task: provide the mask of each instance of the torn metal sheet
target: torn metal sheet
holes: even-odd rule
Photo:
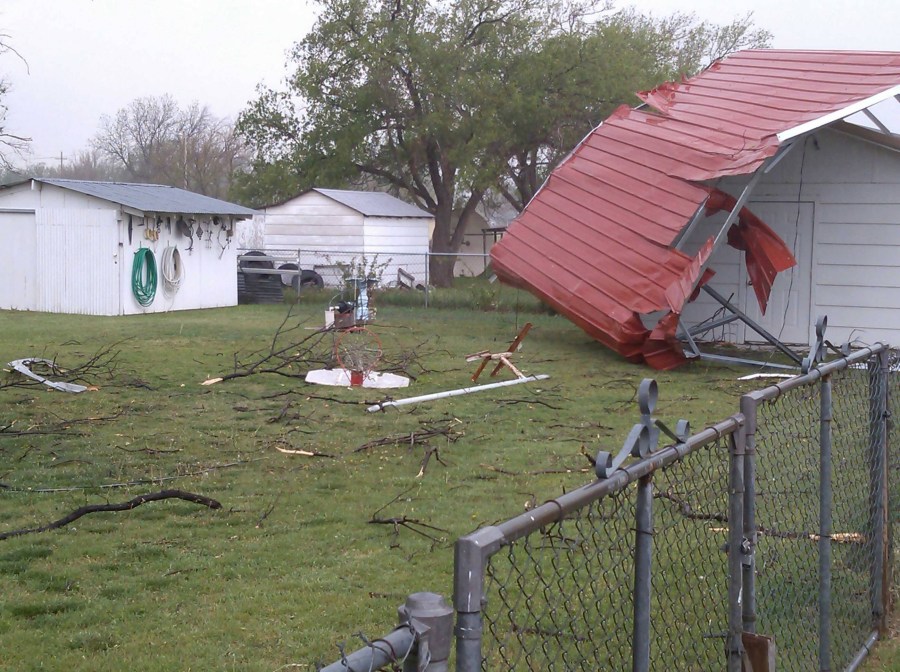
[[[682,308],[711,277],[707,266],[717,242],[710,238],[693,257],[676,248],[685,228],[702,213],[736,208],[737,199],[713,188],[712,181],[725,176],[755,174],[783,148],[778,135],[814,122],[900,84],[900,55],[886,52],[816,52],[749,50],[725,58],[693,78],[638,95],[653,109],[620,108],[598,127],[555,170],[491,252],[494,271],[501,281],[527,290],[585,330],[591,336],[630,360],[666,370],[686,361],[675,333]],[[763,222],[744,206],[727,232],[727,243],[744,251],[749,275],[763,311],[776,274],[796,264],[788,246]]]
[[[9,362],[7,365],[17,372],[43,384],[50,388],[55,390],[73,393],[80,393],[89,390],[87,386],[78,384],[58,381],[52,381],[32,371],[30,366],[36,363],[44,364],[53,369],[57,368],[55,362],[51,360],[43,358],[26,358]]]

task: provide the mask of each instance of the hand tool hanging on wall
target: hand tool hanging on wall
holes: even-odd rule
[[[132,243],[133,225],[133,220],[132,215],[128,214],[128,235],[129,247]]]

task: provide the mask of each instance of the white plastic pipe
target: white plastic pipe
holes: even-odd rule
[[[551,376],[545,374],[541,374],[512,380],[475,386],[430,394],[404,399],[392,401],[388,401],[367,407],[367,412],[375,412],[383,409],[387,407],[397,407],[410,404],[424,402],[454,396],[459,396],[491,389],[511,386],[519,384],[547,379]]]

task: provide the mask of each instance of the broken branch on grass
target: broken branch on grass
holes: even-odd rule
[[[421,430],[386,437],[367,442],[354,449],[353,453],[359,453],[376,447],[394,445],[407,445],[412,449],[416,444],[425,445],[429,440],[438,436],[446,437],[447,441],[451,443],[455,442],[464,435],[464,432],[455,430],[454,426],[460,422],[455,420],[443,427],[427,427]]]
[[[726,514],[718,513],[708,513],[696,512],[693,508],[691,504],[674,493],[671,490],[654,492],[653,497],[667,500],[675,504],[678,508],[679,513],[684,517],[691,520],[704,520],[720,522],[728,522],[728,518]]]
[[[62,527],[88,514],[98,512],[113,512],[130,510],[148,502],[166,499],[175,498],[203,505],[213,509],[220,509],[222,505],[218,501],[205,496],[180,490],[164,490],[157,492],[138,496],[126,502],[117,504],[101,504],[84,506],[61,518],[46,525],[34,528],[26,528],[3,533],[0,533],[1,540],[32,533],[41,533]]]
[[[242,360],[239,353],[234,353],[233,371],[216,379],[208,380],[205,384],[226,381],[262,373],[268,373],[293,378],[304,378],[310,363],[327,364],[331,357],[318,348],[326,336],[333,331],[329,328],[319,328],[299,339],[291,338],[292,333],[298,330],[305,321],[301,320],[294,324],[289,324],[292,314],[293,305],[273,335],[268,351],[259,350],[250,353]]]
[[[335,455],[320,452],[316,450],[290,449],[281,447],[276,445],[275,448],[280,452],[286,454],[313,457],[322,457],[334,459]]]
[[[562,410],[562,407],[553,405],[547,402],[537,399],[507,399],[497,402],[502,406],[521,404],[541,405],[554,410]]]
[[[54,382],[69,384],[91,385],[98,378],[109,380],[115,379],[117,373],[119,352],[116,348],[120,345],[121,341],[101,347],[85,361],[74,366],[62,367],[57,362],[57,357],[39,357],[25,358],[31,363],[30,370],[37,375],[37,379],[15,372],[6,379],[0,381],[0,389],[9,387],[28,388],[40,387],[46,384],[41,378],[52,375],[60,380]]]
[[[568,468],[548,469],[520,472],[513,471],[487,464],[481,464],[482,467],[490,471],[509,476],[530,476],[556,474],[583,473],[591,472],[592,468]]]
[[[439,532],[449,535],[449,531],[423,522],[419,519],[407,517],[406,515],[395,517],[383,518],[378,515],[392,504],[397,502],[414,488],[410,488],[397,495],[384,505],[374,512],[367,524],[376,524],[391,525],[393,529],[390,548],[399,548],[399,536],[401,528],[405,528],[430,540],[435,544],[439,543],[444,540],[432,533]]]
[[[16,488],[10,487],[6,488],[9,492],[45,494],[49,493],[68,492],[98,489],[97,490],[157,484],[178,479],[204,475],[210,471],[232,467],[268,459],[267,457],[256,458],[209,466],[199,470],[182,474],[146,479],[138,479],[130,481],[96,485],[88,485],[51,488]]]

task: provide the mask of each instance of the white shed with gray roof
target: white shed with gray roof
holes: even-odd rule
[[[336,285],[341,283],[342,266],[371,269],[375,268],[383,285],[397,283],[398,273],[404,271],[415,277],[415,282],[424,282],[431,234],[434,224],[433,215],[387,193],[315,188],[282,203],[266,207],[256,223],[262,222],[264,245],[268,254],[298,261],[301,268],[318,271],[327,285]]]
[[[237,305],[235,224],[256,214],[252,209],[172,187],[157,185],[36,178],[0,187],[0,308],[97,315],[121,315]],[[155,266],[157,281],[153,286],[151,266]]]

